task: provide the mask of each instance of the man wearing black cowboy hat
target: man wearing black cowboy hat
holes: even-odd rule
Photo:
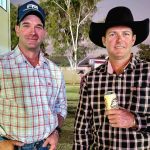
[[[91,148],[97,150],[150,150],[150,63],[140,60],[131,53],[131,47],[138,44],[146,39],[149,33],[149,18],[142,21],[134,21],[131,11],[125,7],[115,7],[109,11],[105,21],[105,23],[96,23],[92,22],[90,28],[89,37],[93,43],[101,47],[106,47],[109,56],[107,62],[86,74],[83,78],[83,82],[80,94],[80,99],[75,120],[74,142],[73,149],[76,150],[87,150]],[[117,97],[118,107],[106,110],[105,106],[104,95],[108,91],[114,91]]]

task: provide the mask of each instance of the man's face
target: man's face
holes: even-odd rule
[[[112,27],[107,29],[105,37],[102,37],[102,39],[104,46],[106,46],[110,58],[116,60],[129,58],[129,57],[131,53],[131,48],[134,44],[136,39],[136,37],[133,33],[131,29],[131,28],[124,26],[115,26],[117,27]]]
[[[19,47],[24,49],[34,51],[39,50],[41,44],[44,39],[45,35],[45,28],[44,30],[43,25],[41,21],[37,16],[33,15],[29,15],[27,16],[21,21],[20,25],[16,26],[16,34],[19,38]]]

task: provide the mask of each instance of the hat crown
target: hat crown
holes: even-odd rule
[[[39,8],[38,9],[38,4],[33,1],[30,1],[26,3],[20,6],[19,5],[19,9],[18,7],[19,11],[27,11],[29,9],[38,10]]]
[[[43,11],[42,7],[40,7],[37,3],[33,1],[30,1],[22,5],[18,8],[18,12],[17,23],[18,24],[21,22],[24,17],[31,14],[36,15],[40,18],[44,26],[45,24],[45,18],[46,16],[44,10]]]
[[[38,10],[38,6],[34,4],[29,4],[25,7],[28,9]]]
[[[105,23],[120,22],[132,22],[134,20],[133,17],[132,13],[131,13],[130,9],[129,9],[125,7],[116,7],[114,8],[109,11],[105,21]]]

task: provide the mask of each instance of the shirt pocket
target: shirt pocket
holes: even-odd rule
[[[9,75],[5,74],[5,76],[1,81],[1,98],[3,98],[7,100],[16,98],[21,97],[22,97],[22,85],[21,78],[19,76],[15,76],[8,74]]]
[[[136,87],[131,87],[131,101],[130,99],[131,105],[131,110],[134,110],[140,113],[140,112],[142,113],[147,112],[149,108],[148,109],[150,102],[150,88],[148,87],[142,86],[138,86]]]

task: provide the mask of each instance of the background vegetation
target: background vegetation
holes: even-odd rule
[[[150,62],[150,45],[146,44],[140,44],[139,46],[138,44],[139,52],[138,53],[140,58],[146,61]]]
[[[76,109],[78,103],[79,95],[79,84],[77,85],[71,85],[67,84],[66,89],[67,93],[68,107],[68,115],[64,123],[62,130],[62,132],[60,140],[58,147],[58,150],[70,150],[72,149],[73,139],[73,135],[74,127],[73,129],[75,115]]]

